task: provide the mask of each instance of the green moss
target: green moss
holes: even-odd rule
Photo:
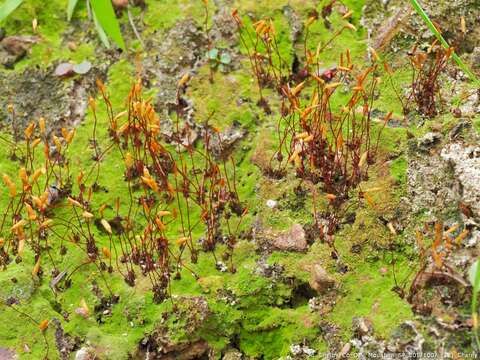
[[[381,165],[372,167],[369,181],[361,185],[363,189],[382,187],[384,191],[372,194],[376,207],[354,199],[351,204],[357,215],[354,225],[345,224],[336,235],[336,245],[340,253],[340,260],[349,268],[345,274],[338,272],[336,261],[331,258],[331,248],[323,243],[315,242],[306,253],[274,252],[267,259],[268,264],[282,264],[286,281],[264,277],[258,270],[260,255],[255,242],[241,241],[236,244],[233,262],[237,273],[221,272],[214,265],[226,248],[221,244],[214,253],[201,253],[196,264],[190,264],[188,251],[184,255],[187,268],[181,270],[181,279],[172,281],[171,289],[184,313],[193,310],[185,299],[202,296],[208,303],[210,315],[193,335],[186,331],[186,319],[174,315],[170,302],[155,304],[152,298],[150,281],[141,275],[134,288],[129,288],[119,274],[100,274],[94,265],[85,265],[72,275],[72,287],[55,295],[48,287],[50,266],[45,265],[43,281],[32,280],[33,254],[27,251],[21,264],[0,272],[1,297],[20,291],[26,296],[18,307],[36,320],[59,318],[66,332],[92,344],[105,359],[127,359],[144,335],[156,327],[164,312],[169,314],[166,326],[173,341],[182,342],[192,339],[206,339],[219,356],[233,338],[247,356],[277,359],[288,354],[290,345],[305,341],[319,352],[328,348],[320,336],[319,322],[324,319],[338,326],[340,334],[346,341],[351,333],[351,321],[353,316],[366,316],[372,321],[377,335],[386,338],[404,320],[412,317],[409,305],[390,290],[394,285],[392,257],[397,258],[395,266],[397,279],[405,279],[411,266],[403,257],[410,249],[390,253],[387,246],[398,242],[378,219],[393,212],[397,204],[390,178],[382,179]],[[299,183],[291,173],[282,181],[262,177],[259,160],[252,163],[252,157],[268,161],[278,145],[276,131],[279,103],[272,89],[264,92],[274,112],[270,117],[255,105],[259,94],[247,60],[242,58],[238,68],[226,74],[213,71],[213,82],[209,82],[210,70],[208,65],[201,66],[189,83],[186,96],[194,102],[196,121],[202,122],[211,116],[209,123],[223,131],[236,122],[249,133],[236,146],[232,156],[236,166],[237,190],[250,211],[240,229],[248,231],[255,220],[275,230],[287,229],[294,222],[305,224],[311,222],[312,205],[308,196],[303,200],[292,191]],[[17,70],[35,65],[46,66],[57,60],[79,62],[85,59],[95,60],[97,41],[79,44],[74,52],[65,47],[63,34],[71,25],[76,29],[85,22],[85,8],[79,8],[74,23],[66,24],[63,2],[56,0],[41,5],[33,0],[26,2],[7,22],[7,33],[31,34],[31,19],[37,16],[44,41],[33,47],[31,55],[17,64]],[[234,2],[248,27],[265,16],[272,17],[276,28],[280,54],[287,64],[291,63],[294,51],[303,52],[301,41],[294,47],[290,38],[290,26],[283,10],[284,5],[291,5],[304,22],[313,5],[306,1],[243,0]],[[191,18],[201,27],[205,10],[201,1],[146,0],[147,8],[143,18],[145,25],[143,36],[162,36],[180,20]],[[44,340],[36,324],[29,322],[25,317],[2,305],[2,321],[0,325],[0,345],[15,348],[24,359],[38,359],[44,356]],[[314,264],[321,264],[338,283],[333,310],[321,318],[305,304],[292,304],[296,285],[309,282]],[[358,26],[364,1],[346,0],[345,4],[354,10],[352,23],[360,28],[357,32],[346,31],[322,53],[322,66],[328,67],[337,63],[340,53],[349,48],[358,65],[363,65],[366,51],[366,31]],[[127,190],[123,177],[123,161],[118,151],[109,151],[103,160],[98,183],[109,191],[95,192],[91,208],[96,209],[103,204],[110,204]],[[390,175],[401,189],[405,188],[407,163],[404,153],[407,129],[385,128],[380,141],[379,164],[392,153],[398,156],[390,164]],[[134,78],[135,66],[125,57],[108,69],[107,85],[116,114],[124,110],[126,97]],[[70,148],[72,176],[91,169],[93,149],[90,144],[94,122],[90,109]],[[393,111],[396,119],[402,116],[402,106],[389,82],[385,78],[379,86],[379,97],[373,106],[382,112]],[[121,298],[111,309],[111,315],[103,316],[93,310],[101,301],[91,292],[94,279],[105,296],[110,289]],[[311,26],[308,48],[314,52],[319,43],[325,44],[331,36],[320,19]],[[98,110],[97,139],[102,150],[108,146],[106,109],[97,95]],[[77,265],[88,260],[82,252],[70,250],[67,255],[58,259],[58,269],[70,271]],[[393,74],[393,83],[403,86],[408,83],[410,72],[400,69]],[[0,160],[0,171],[16,176],[20,164]],[[86,319],[74,313],[84,298],[92,315]],[[54,343],[54,330],[51,326],[46,333],[53,359],[58,358]],[[94,233],[100,246],[109,245],[108,236],[95,228]],[[332,14],[332,29],[339,29],[346,21],[338,14]],[[348,96],[339,91],[332,107],[342,106]],[[265,204],[268,199],[278,200],[279,207],[271,210]],[[383,123],[375,121],[372,132],[376,138]],[[353,244],[364,246],[360,254],[351,253]],[[71,314],[69,321],[64,321],[58,308]],[[0,158],[7,159],[8,149],[0,146]],[[435,124],[427,122],[425,127],[412,131],[423,132]],[[199,226],[194,233],[195,240],[204,234]],[[209,11],[213,15],[217,7],[210,0]],[[0,207],[6,206],[7,198],[1,194]],[[110,207],[105,212],[107,219],[115,214]],[[31,353],[23,353],[23,344],[29,345]],[[146,90],[148,96],[155,96],[157,89]],[[194,221],[200,217],[196,211],[192,216]],[[480,132],[480,122],[476,119],[475,126]],[[317,3],[317,11],[327,2]],[[133,9],[134,14],[140,15],[140,9]],[[57,215],[66,209],[58,208]],[[199,276],[198,281],[189,269]]]
[[[318,328],[314,327],[315,322],[307,307],[292,309],[264,308],[260,307],[248,314],[243,322],[240,332],[240,348],[246,355],[258,357],[262,357],[265,359],[277,359],[290,353],[290,345],[301,343],[304,341],[313,341],[318,335]]]
[[[243,312],[225,302],[216,300],[216,301],[209,300],[209,308],[211,309],[212,313],[200,330],[198,332],[218,353],[225,349],[229,344],[231,340],[238,332],[241,325],[241,321],[243,317]]]
[[[201,122],[208,120],[209,124],[224,130],[236,122],[246,129],[252,129],[256,119],[256,109],[252,109],[251,103],[239,100],[243,97],[249,95],[251,85],[244,86],[242,82],[245,75],[243,72],[237,71],[227,74],[216,71],[212,72],[212,82],[210,82],[210,66],[207,64],[202,67],[191,81],[186,95],[193,100],[194,104],[196,121]]]
[[[261,17],[272,17],[274,13],[280,11],[286,6],[290,6],[297,11],[303,11],[307,9],[309,5],[308,1],[302,0],[282,0],[278,1],[274,0],[262,0],[258,1],[252,0],[236,0],[233,7],[239,10],[239,14],[249,13],[253,13]]]
[[[390,171],[391,175],[397,182],[401,184],[405,184],[407,179],[407,173],[406,175],[407,167],[407,161],[404,157],[400,157],[391,162]]]
[[[474,129],[478,132],[476,133],[480,133],[480,118],[475,118],[475,120],[473,121]]]
[[[410,306],[406,301],[399,298],[398,294],[392,291],[394,285],[393,276],[393,268],[387,265],[387,274],[381,275],[381,269],[386,265],[381,263],[368,263],[370,264],[354,263],[355,270],[353,274],[348,274],[342,280],[343,290],[346,295],[338,299],[335,307],[328,317],[331,321],[340,326],[347,339],[350,334],[351,323],[354,316],[364,316],[370,319],[373,323],[376,335],[388,339],[392,331],[405,320],[411,318],[412,314]],[[396,276],[403,279],[408,272],[408,269],[402,268],[402,263],[397,263],[396,269],[397,273]]]
[[[100,301],[91,293],[91,280],[97,278],[103,291],[107,293],[107,284],[92,265],[84,266],[71,277],[73,286],[56,298],[44,279],[41,288],[30,295],[26,289],[35,290],[36,286],[32,286],[31,273],[34,263],[33,254],[27,251],[20,265],[10,267],[0,274],[3,283],[13,285],[2,290],[2,299],[20,291],[22,296],[19,310],[30,314],[35,321],[56,318],[63,319],[61,314],[55,312],[59,308],[71,314],[70,322],[61,321],[68,333],[77,335],[104,349],[107,358],[116,359],[126,358],[129,352],[134,349],[146,329],[144,325],[133,328],[125,318],[124,309],[128,309],[132,296],[131,291],[118,275],[109,276],[108,285],[115,293],[120,294],[122,301],[118,305],[113,307],[112,317],[107,317],[105,322],[100,328],[93,318],[85,319],[75,314],[75,310],[79,305],[80,300],[84,297],[92,312],[94,307]],[[4,334],[8,333],[12,334],[12,339],[25,337],[25,342],[32,352],[21,356],[26,359],[41,359],[45,350],[41,333],[35,323],[30,325],[25,317],[20,321],[26,326],[18,326],[20,315],[7,309],[5,313],[15,321],[4,323],[9,329],[2,329]],[[89,146],[89,142],[93,127],[93,117],[91,113],[77,130],[76,137],[69,151],[74,168],[74,176],[78,175],[81,169],[87,169],[91,164]],[[125,184],[118,180],[121,169],[118,165],[120,158],[117,154],[111,153],[106,160],[99,182],[109,189],[109,193],[99,193],[96,197],[95,207],[107,201],[111,203],[115,196],[125,190]],[[133,69],[128,62],[124,61],[112,66],[109,73],[109,85],[116,89],[112,97],[112,103],[117,107],[121,106],[130,88],[130,78],[125,76]],[[60,270],[70,271],[85,261],[85,255],[72,251],[55,262]],[[99,138],[105,137],[106,129],[106,111],[99,106]],[[7,172],[16,178],[14,170],[18,165],[11,162],[2,162],[0,171]],[[6,340],[4,344],[2,338],[2,345],[16,347],[19,353],[23,354],[23,343]],[[108,238],[97,233],[99,244],[108,244]],[[47,332],[47,340],[52,341],[54,330],[49,328]],[[55,353],[55,346],[53,341],[50,345],[50,351]],[[12,277],[18,280],[16,284],[11,282]]]
[[[188,18],[196,20],[199,25],[203,25],[204,21],[204,6],[202,1],[196,1],[194,2],[186,0],[164,0],[160,1],[154,0],[146,0],[147,10],[143,19],[146,25],[146,34],[152,34],[158,32],[162,33],[169,29],[179,21]],[[215,6],[212,1],[209,3],[210,23],[211,24],[212,13],[213,15],[215,11]]]
[[[80,2],[72,23],[68,23],[66,17],[66,5],[65,1],[55,0],[40,3],[34,0],[26,0],[18,9],[11,14],[4,24],[7,35],[34,35],[40,37],[40,41],[34,45],[27,56],[15,65],[15,70],[20,71],[31,66],[39,66],[46,67],[57,61],[72,61],[78,63],[86,60],[95,61],[95,47],[100,46],[98,42],[89,43],[79,38],[85,35],[84,23],[87,23],[85,6]],[[75,39],[76,49],[72,50],[69,48],[64,40],[63,35],[69,27],[73,27],[73,39]],[[37,19],[38,26],[37,33],[33,33],[32,24],[32,19]],[[89,25],[93,28],[93,24],[88,23]]]
[[[342,335],[346,340],[351,334],[350,330],[352,318],[356,316],[366,316],[372,321],[377,335],[384,338],[388,338],[393,330],[403,321],[412,316],[409,304],[398,296],[392,289],[395,285],[394,270],[396,278],[402,280],[406,278],[412,265],[403,260],[402,252],[390,254],[381,249],[389,248],[396,240],[378,219],[378,214],[386,215],[395,210],[396,197],[392,194],[383,192],[379,193],[371,192],[371,196],[376,205],[372,207],[367,205],[353,209],[356,215],[355,222],[351,225],[345,225],[335,236],[335,244],[340,256],[341,262],[347,266],[348,271],[344,274],[338,273],[338,263],[330,257],[331,249],[327,244],[315,243],[311,246],[307,254],[296,254],[285,252],[274,252],[269,258],[268,263],[282,265],[285,276],[296,279],[301,282],[308,282],[311,277],[311,269],[315,264],[319,264],[329,272],[331,277],[336,279],[338,286],[337,298],[334,306],[327,316],[327,320],[339,326]],[[364,188],[385,187],[373,176],[370,184],[365,184]],[[358,255],[351,250],[354,245],[360,248]],[[392,263],[392,258],[396,258],[394,267]]]

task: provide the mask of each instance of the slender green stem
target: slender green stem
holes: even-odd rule
[[[480,340],[478,330],[478,315],[477,311],[478,303],[478,295],[480,288],[480,265],[477,265],[477,266],[473,288],[472,302],[471,306],[472,318],[474,319],[473,330],[474,339],[476,343],[477,349],[480,349]]]

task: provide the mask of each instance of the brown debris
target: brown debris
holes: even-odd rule
[[[3,49],[4,49],[10,54],[18,57],[25,55],[26,51],[29,50],[32,45],[38,43],[40,40],[40,38],[36,36],[8,36],[3,39],[0,43]]]
[[[376,33],[372,42],[372,47],[377,50],[380,50],[386,47],[402,28],[403,25],[409,14],[409,12],[406,7],[404,7],[397,10],[379,29],[377,33]]]

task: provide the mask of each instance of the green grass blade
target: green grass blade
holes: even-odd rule
[[[441,34],[436,28],[426,12],[424,11],[422,7],[417,0],[410,0],[413,7],[416,11],[422,18],[425,23],[429,29],[436,37],[441,43],[446,50],[450,47],[446,40],[445,40]],[[480,81],[475,75],[462,61],[455,52],[451,55],[453,59],[462,70],[463,72],[467,74],[470,79],[474,82],[476,86],[480,86]]]
[[[92,11],[93,18],[94,24],[100,39],[106,48],[110,48],[110,43],[106,34],[104,30],[98,20],[96,15],[94,11]]]
[[[125,50],[125,45],[124,40],[121,33],[119,24],[117,19],[112,5],[111,0],[91,0],[92,9],[99,23],[104,31],[121,49]]]
[[[67,17],[68,21],[70,21],[73,15],[75,8],[77,4],[78,0],[70,0],[68,1],[67,12]]]
[[[0,22],[7,18],[10,14],[11,13],[24,1],[22,0],[6,0],[0,7]]]

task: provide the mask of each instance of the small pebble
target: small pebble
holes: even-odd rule
[[[270,199],[268,201],[267,199],[266,206],[269,207],[271,209],[273,209],[277,207],[278,203],[277,201]]]

